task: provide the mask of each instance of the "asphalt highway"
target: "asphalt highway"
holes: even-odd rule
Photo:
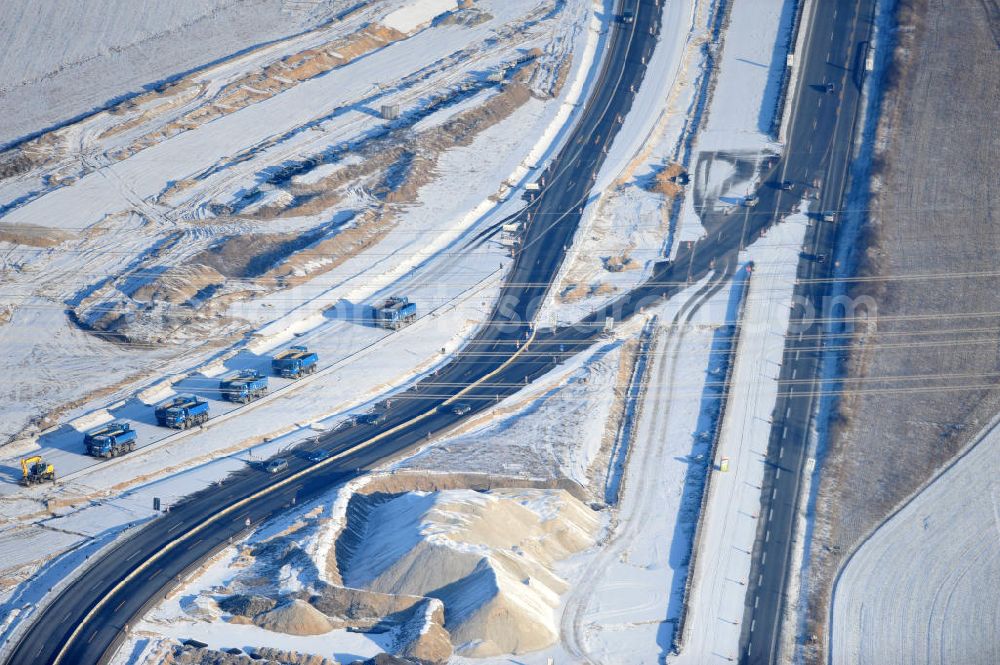
[[[100,556],[38,613],[6,660],[13,664],[61,663],[81,665],[106,661],[125,638],[129,623],[158,601],[188,571],[249,528],[295,504],[321,495],[369,465],[402,451],[455,424],[461,417],[446,402],[458,395],[474,412],[515,392],[563,358],[586,347],[600,331],[588,325],[560,344],[559,358],[549,352],[554,348],[535,336],[530,323],[564,258],[564,248],[571,242],[594,179],[640,85],[659,32],[660,8],[658,0],[623,0],[621,10],[634,11],[635,22],[613,22],[598,80],[567,142],[540,179],[542,186],[520,215],[525,224],[523,245],[516,257],[491,320],[477,336],[440,372],[381,406],[386,420],[377,426],[357,424],[327,434],[309,448],[329,450],[334,455],[321,463],[310,462],[307,447],[292,453],[287,470],[273,475],[255,465],[183,501]]]
[[[740,662],[749,665],[778,662],[780,633],[793,554],[792,543],[801,483],[806,470],[807,453],[819,383],[823,325],[814,320],[839,313],[827,311],[832,259],[819,263],[818,256],[833,256],[836,225],[817,221],[807,235],[807,249],[798,271],[797,302],[811,302],[811,307],[799,305],[793,312],[779,379],[779,396],[774,410],[767,454],[768,465],[762,487],[760,521],[752,557],[741,636]],[[847,0],[834,2],[814,2],[810,25],[800,27],[806,31],[807,45],[786,156],[779,179],[801,183],[821,182],[820,211],[835,211],[840,217],[858,116],[861,108],[861,87],[864,77],[864,50],[870,38],[875,0]],[[834,93],[823,91],[824,83],[834,83]]]

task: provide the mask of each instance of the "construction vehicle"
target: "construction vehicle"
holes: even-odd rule
[[[112,458],[135,450],[137,434],[128,423],[120,422],[112,422],[86,432],[84,438],[87,454],[95,457]]]
[[[508,247],[520,243],[523,226],[521,222],[504,223],[501,227],[501,231],[499,235],[499,241],[501,245]]]
[[[410,303],[407,297],[391,297],[375,308],[375,318],[377,323],[382,327],[397,330],[406,325],[413,322],[416,318],[416,303]]]
[[[268,378],[255,370],[249,369],[240,371],[221,380],[219,387],[222,397],[228,401],[246,403],[263,397],[268,391]]]
[[[303,375],[314,373],[317,368],[318,356],[315,352],[311,352],[304,346],[293,346],[288,349],[280,352],[272,357],[272,372],[278,376],[297,379]]]
[[[209,405],[206,400],[190,395],[178,395],[160,403],[155,409],[155,414],[158,424],[162,427],[167,427],[179,429],[184,429],[201,424],[207,421],[209,417]]]
[[[42,456],[33,456],[21,460],[21,464],[23,473],[22,480],[22,485],[29,486],[47,481],[55,483],[55,474],[54,465],[44,462]]]

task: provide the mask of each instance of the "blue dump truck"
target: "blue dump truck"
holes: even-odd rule
[[[207,421],[209,417],[209,403],[203,399],[190,395],[178,395],[162,402],[156,406],[155,411],[157,422],[161,427],[167,427],[179,429],[184,429],[201,424]]]
[[[112,422],[86,432],[84,438],[87,454],[95,457],[112,458],[135,450],[137,435],[128,423],[118,422]]]
[[[314,373],[317,368],[318,356],[315,352],[311,352],[304,346],[293,346],[288,349],[280,352],[272,357],[271,365],[273,373],[278,376],[297,379],[301,376]]]
[[[268,378],[256,370],[248,369],[226,377],[221,380],[219,387],[223,399],[234,402],[246,403],[258,399],[266,394],[268,390]]]
[[[391,297],[375,308],[375,319],[378,325],[382,327],[396,330],[412,322],[416,319],[416,304],[409,302],[408,298],[404,297]]]

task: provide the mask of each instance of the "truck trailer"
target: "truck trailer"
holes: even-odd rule
[[[272,372],[278,376],[296,379],[304,375],[313,373],[317,370],[318,356],[315,352],[311,352],[304,346],[293,346],[288,349],[280,352],[272,357]]]
[[[137,434],[128,423],[120,422],[112,422],[86,432],[84,438],[87,454],[95,457],[112,458],[135,450]]]
[[[416,319],[416,304],[409,302],[408,297],[391,297],[375,308],[375,314],[376,322],[382,327],[397,330],[402,327],[411,323]]]
[[[160,403],[155,410],[156,418],[159,426],[180,429],[184,429],[201,424],[207,421],[209,417],[209,405],[207,401],[192,395],[178,395]]]
[[[219,387],[222,397],[226,400],[245,404],[260,398],[268,393],[268,378],[255,370],[249,369],[240,371],[221,380]]]

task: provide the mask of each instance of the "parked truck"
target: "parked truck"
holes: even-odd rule
[[[256,370],[248,369],[226,377],[221,380],[219,388],[223,399],[234,402],[247,403],[263,397],[268,391],[268,378]]]
[[[317,370],[318,356],[315,352],[311,352],[304,346],[293,346],[288,349],[280,352],[272,357],[272,372],[278,376],[296,379],[304,375],[313,373]]]
[[[382,327],[397,330],[402,327],[411,323],[416,319],[416,304],[409,302],[408,297],[394,297],[387,298],[383,303],[376,307],[375,314],[376,322]]]
[[[178,395],[160,403],[155,409],[155,414],[158,424],[162,427],[167,427],[179,429],[186,429],[206,422],[209,417],[209,405],[207,401],[192,395]]]
[[[86,433],[84,438],[87,454],[95,457],[112,458],[135,450],[137,434],[128,423],[120,422],[112,422],[91,430]]]
[[[23,474],[21,483],[26,486],[31,486],[37,483],[41,483],[46,481],[55,482],[55,473],[54,466],[50,463],[44,462],[42,456],[34,456],[20,460]]]

